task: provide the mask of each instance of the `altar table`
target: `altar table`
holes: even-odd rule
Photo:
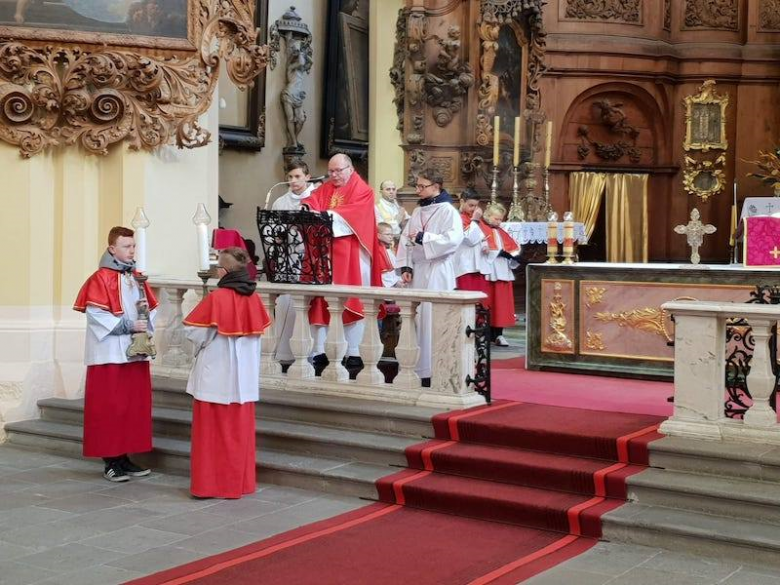
[[[756,285],[780,285],[780,270],[721,265],[579,263],[571,266],[539,264],[528,264],[527,269],[526,307],[527,315],[527,369],[549,369],[643,378],[673,379],[674,326],[669,315],[660,308],[663,303],[673,300],[697,300],[747,302]]]

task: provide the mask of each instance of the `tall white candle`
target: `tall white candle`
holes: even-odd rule
[[[135,247],[135,267],[138,272],[146,272],[147,268],[147,258],[146,235],[145,228],[137,228],[134,233]]]
[[[198,241],[199,270],[205,271],[210,269],[209,247],[208,234],[208,225],[200,223],[196,225]]]

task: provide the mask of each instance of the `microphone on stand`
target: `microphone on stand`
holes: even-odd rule
[[[319,175],[321,176],[314,177],[307,180],[307,183],[315,183],[324,182],[329,177],[326,175]]]
[[[281,185],[289,185],[291,181],[281,181],[271,186],[266,195],[266,197],[265,204],[263,209],[267,211],[270,200],[270,197],[273,190],[277,187]]]

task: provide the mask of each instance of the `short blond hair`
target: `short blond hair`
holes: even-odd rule
[[[221,263],[219,264],[228,272],[234,272],[246,267],[249,262],[249,257],[246,251],[238,247],[231,247],[220,250],[219,255]]]
[[[498,215],[502,218],[504,218],[506,214],[506,208],[502,204],[498,203],[490,203],[485,209],[482,216],[493,215]]]

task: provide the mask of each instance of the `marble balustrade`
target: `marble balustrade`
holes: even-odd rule
[[[663,308],[674,316],[675,327],[674,340],[674,415],[661,425],[660,431],[667,435],[710,440],[736,441],[780,445],[780,424],[769,402],[775,383],[771,365],[770,340],[773,327],[780,318],[780,306],[724,302],[674,301],[663,304]],[[731,318],[745,318],[751,327],[755,343],[747,383],[753,402],[741,420],[725,417],[725,379],[726,323]]]
[[[447,408],[459,408],[484,404],[484,399],[465,383],[466,376],[474,374],[475,351],[473,338],[466,335],[466,328],[475,324],[475,303],[485,296],[480,293],[455,291],[449,292],[433,292],[411,289],[389,289],[330,285],[324,286],[279,284],[260,282],[257,290],[271,315],[279,295],[290,294],[296,318],[291,344],[296,360],[285,375],[274,357],[276,343],[274,327],[269,327],[262,337],[261,388],[272,388],[299,393],[311,393],[389,401],[403,404]],[[161,301],[157,322],[156,341],[159,352],[153,367],[154,375],[185,379],[192,364],[192,349],[183,334],[182,319],[202,296],[202,284],[198,281],[156,280],[150,277],[150,283]],[[365,366],[355,380],[349,380],[348,371],[340,364],[347,347],[340,318],[346,298],[357,297],[363,301],[366,325],[360,351]],[[398,374],[389,385],[377,366],[383,351],[376,319],[380,304],[390,297],[400,308],[401,326],[400,339],[395,351],[398,364]],[[319,377],[314,377],[314,369],[307,360],[312,346],[308,317],[309,300],[320,295],[327,300],[331,317],[325,348],[330,364]],[[431,388],[423,388],[415,371],[419,350],[417,342],[415,316],[420,302],[430,302],[433,306],[433,361]],[[209,287],[214,288],[217,281],[210,281]]]

